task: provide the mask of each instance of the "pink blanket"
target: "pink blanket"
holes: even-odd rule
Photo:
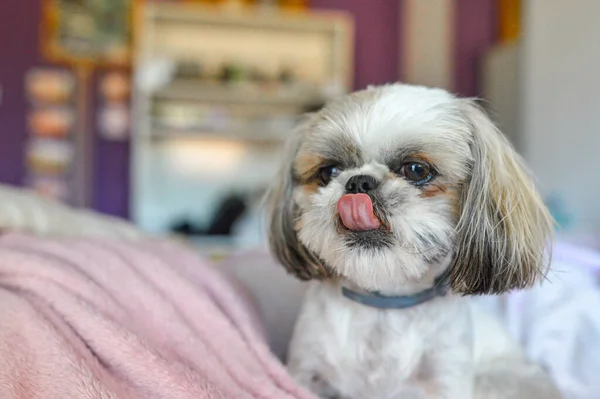
[[[314,398],[295,383],[275,357],[270,353],[253,306],[241,287],[215,269],[199,260],[194,253],[162,243],[123,243],[93,240],[51,240],[11,234],[0,235],[0,398],[41,398],[45,399],[88,398],[223,398],[232,399],[255,398]]]

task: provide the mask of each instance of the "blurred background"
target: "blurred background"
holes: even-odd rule
[[[213,252],[259,245],[265,242],[259,200],[275,170],[281,144],[300,114],[320,108],[327,99],[372,84],[401,81],[442,87],[463,96],[478,96],[486,100],[494,119],[532,166],[563,235],[595,245],[594,234],[600,230],[600,45],[600,2],[593,0],[214,0],[198,1],[80,0],[1,1],[0,10],[0,183],[32,189],[62,202],[129,219],[150,233],[178,233]]]

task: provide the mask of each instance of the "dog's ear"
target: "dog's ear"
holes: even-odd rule
[[[301,123],[286,143],[283,154],[281,167],[266,196],[268,211],[268,229],[269,245],[272,253],[286,269],[300,279],[305,280],[326,278],[329,273],[321,261],[300,242],[297,234],[298,222],[300,216],[300,209],[293,196],[294,184],[297,180],[294,171],[294,162],[304,135],[311,126],[311,118],[307,116],[305,120]]]
[[[473,157],[472,172],[462,191],[460,217],[456,233],[456,256],[450,270],[450,277],[453,291],[463,294],[498,294],[531,286],[546,273],[549,264],[553,231],[553,222],[523,161],[503,135],[479,107],[471,100],[463,100],[462,109],[471,128],[472,136],[471,148]]]

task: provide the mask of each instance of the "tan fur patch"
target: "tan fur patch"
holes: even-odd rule
[[[422,198],[438,198],[442,197],[447,199],[447,201],[451,204],[453,216],[458,219],[460,215],[460,198],[459,191],[456,187],[448,186],[442,184],[438,184],[434,183],[425,187],[423,191]]]
[[[423,198],[443,197],[447,199],[452,206],[453,215],[458,218],[460,215],[460,198],[459,191],[456,187],[448,186],[442,184],[438,184],[434,183],[430,185],[425,187],[422,194]]]
[[[306,154],[299,154],[296,158],[294,162],[294,168],[301,182],[305,183],[309,181],[323,164],[325,160],[321,156],[311,153]]]
[[[437,183],[433,183],[423,187],[423,197],[428,198],[440,195],[445,195],[447,192],[447,186]]]
[[[304,184],[303,184],[300,186],[304,193],[308,195],[312,195],[312,194],[316,193],[320,186],[318,182],[312,182]]]
[[[414,153],[409,156],[408,159],[416,161],[421,161],[426,163],[430,165],[434,165],[434,163],[431,157],[424,153]]]

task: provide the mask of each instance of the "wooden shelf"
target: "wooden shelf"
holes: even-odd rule
[[[302,93],[293,90],[276,92],[268,92],[252,88],[248,88],[232,86],[208,85],[193,81],[176,81],[163,88],[153,93],[153,97],[157,99],[177,101],[190,101],[214,103],[242,104],[295,107],[302,108],[302,107],[325,102],[327,98],[317,93]]]
[[[290,12],[276,9],[271,11],[266,11],[256,7],[249,7],[236,11],[228,10],[222,7],[198,4],[179,4],[175,7],[168,3],[154,3],[151,8],[147,9],[147,18],[153,19],[158,23],[173,23],[171,22],[210,25],[235,29],[236,28],[287,30],[306,32],[307,30],[328,33],[346,30],[353,28],[353,21],[350,13],[343,11],[328,11],[322,10],[318,12],[302,13]]]
[[[131,217],[143,228],[153,231],[161,230],[184,215],[192,215],[200,220],[217,193],[235,187],[263,185],[277,167],[282,143],[293,130],[288,121],[333,97],[351,91],[353,80],[353,20],[349,14],[337,12],[270,13],[248,10],[230,13],[220,9],[178,2],[144,2],[136,11],[134,67],[136,74],[132,120],[135,125],[132,137],[132,168]],[[217,79],[228,66],[241,67],[240,82],[224,84]],[[186,63],[198,65],[198,77],[178,75]],[[278,80],[284,72],[289,72],[292,79],[288,86]],[[270,84],[258,81],[262,78],[272,80]],[[199,238],[198,244],[207,242],[204,238]]]
[[[216,140],[241,141],[251,143],[281,144],[285,139],[285,135],[280,133],[259,131],[239,130],[220,130],[198,129],[167,129],[163,128],[153,130],[149,135],[150,138],[156,141],[180,140],[184,139],[207,140]]]

